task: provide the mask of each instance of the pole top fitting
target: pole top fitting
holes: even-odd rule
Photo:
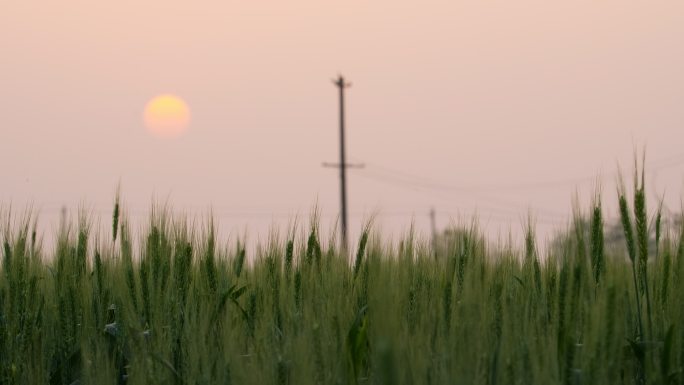
[[[338,87],[342,88],[346,88],[351,87],[352,83],[350,82],[346,82],[343,76],[340,74],[337,79],[332,79],[333,84],[334,84]]]

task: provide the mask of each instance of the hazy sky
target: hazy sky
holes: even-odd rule
[[[647,145],[648,159],[658,171],[649,173],[649,192],[665,192],[668,205],[679,208],[684,166],[684,4],[680,1],[457,1],[303,1],[69,1],[5,0],[0,7],[0,202],[18,205],[33,201],[46,219],[53,218],[63,204],[72,209],[84,200],[107,222],[118,180],[132,216],[146,213],[152,198],[170,199],[175,207],[200,214],[212,205],[225,233],[247,228],[262,235],[271,223],[283,221],[294,213],[306,214],[317,200],[328,223],[338,211],[338,171],[321,167],[321,162],[338,160],[337,92],[330,79],[341,73],[354,83],[347,93],[348,157],[368,167],[349,172],[350,220],[357,229],[364,215],[379,209],[379,223],[390,232],[408,228],[413,213],[418,229],[428,230],[428,210],[435,206],[439,227],[476,209],[488,229],[516,227],[529,207],[537,213],[541,232],[549,229],[569,212],[572,194],[578,188],[585,204],[591,197],[591,177],[603,172],[606,201],[614,201],[613,175],[618,161],[630,169],[634,146]],[[157,138],[144,128],[142,116],[145,103],[156,95],[169,92],[181,96],[190,106],[193,121],[185,135],[174,139]]]

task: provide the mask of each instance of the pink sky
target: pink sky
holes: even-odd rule
[[[540,232],[548,232],[570,212],[572,194],[579,189],[581,202],[588,203],[593,189],[587,178],[603,173],[606,202],[614,202],[613,173],[618,162],[630,169],[634,146],[647,146],[648,159],[658,171],[649,173],[649,192],[665,193],[668,206],[679,208],[684,167],[684,4],[680,1],[372,1],[118,1],[114,2],[11,0],[0,6],[0,202],[20,205],[33,201],[47,221],[54,219],[62,204],[72,209],[85,200],[107,223],[118,180],[132,216],[145,213],[152,198],[169,199],[177,208],[201,215],[211,205],[224,232],[233,234],[246,228],[263,238],[271,222],[284,223],[294,212],[306,215],[317,200],[327,224],[338,211],[338,173],[321,167],[322,161],[338,161],[337,94],[330,80],[340,72],[354,83],[347,95],[348,158],[367,164],[367,169],[349,172],[350,222],[357,230],[364,216],[378,209],[378,223],[390,233],[406,230],[413,216],[420,231],[429,231],[428,210],[434,205],[440,227],[477,209],[488,230],[520,228],[520,219],[530,207],[538,215]],[[159,139],[144,129],[141,112],[149,98],[167,91],[182,96],[191,108],[193,119],[188,131],[177,139]]]

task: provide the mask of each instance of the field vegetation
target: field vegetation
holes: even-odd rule
[[[397,243],[388,243],[368,225],[351,251],[340,250],[335,235],[320,234],[315,214],[305,227],[294,226],[285,234],[275,234],[254,250],[246,250],[244,241],[222,244],[211,219],[197,227],[163,207],[152,210],[146,229],[133,233],[117,198],[113,208],[111,232],[94,232],[86,212],[60,226],[55,247],[44,251],[32,215],[17,216],[5,211],[2,223],[2,266],[0,272],[0,384],[536,384],[684,384],[684,228],[665,227],[660,208],[647,212],[643,174],[635,175],[634,190],[621,188],[617,192],[626,253],[617,255],[607,252],[604,243],[604,215],[599,194],[586,211],[579,210],[560,246],[541,253],[530,221],[522,247],[488,244],[475,221],[450,237],[448,246],[437,250],[409,234]]]

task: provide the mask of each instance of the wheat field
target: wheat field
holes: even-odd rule
[[[34,217],[3,212],[0,287],[0,384],[569,384],[684,384],[684,227],[662,225],[660,208],[647,211],[642,175],[635,175],[634,190],[622,188],[617,193],[625,245],[623,253],[605,247],[605,222],[600,197],[575,219],[556,247],[540,251],[530,221],[521,249],[488,243],[476,223],[453,231],[439,247],[409,235],[397,242],[388,242],[368,223],[357,243],[348,251],[340,249],[334,234],[320,234],[315,214],[307,226],[295,226],[281,236],[276,233],[253,250],[245,250],[245,242],[222,243],[211,220],[197,227],[165,207],[152,210],[146,229],[133,233],[117,197],[113,207],[111,231],[94,232],[86,213],[61,224],[54,248],[41,247]]]

